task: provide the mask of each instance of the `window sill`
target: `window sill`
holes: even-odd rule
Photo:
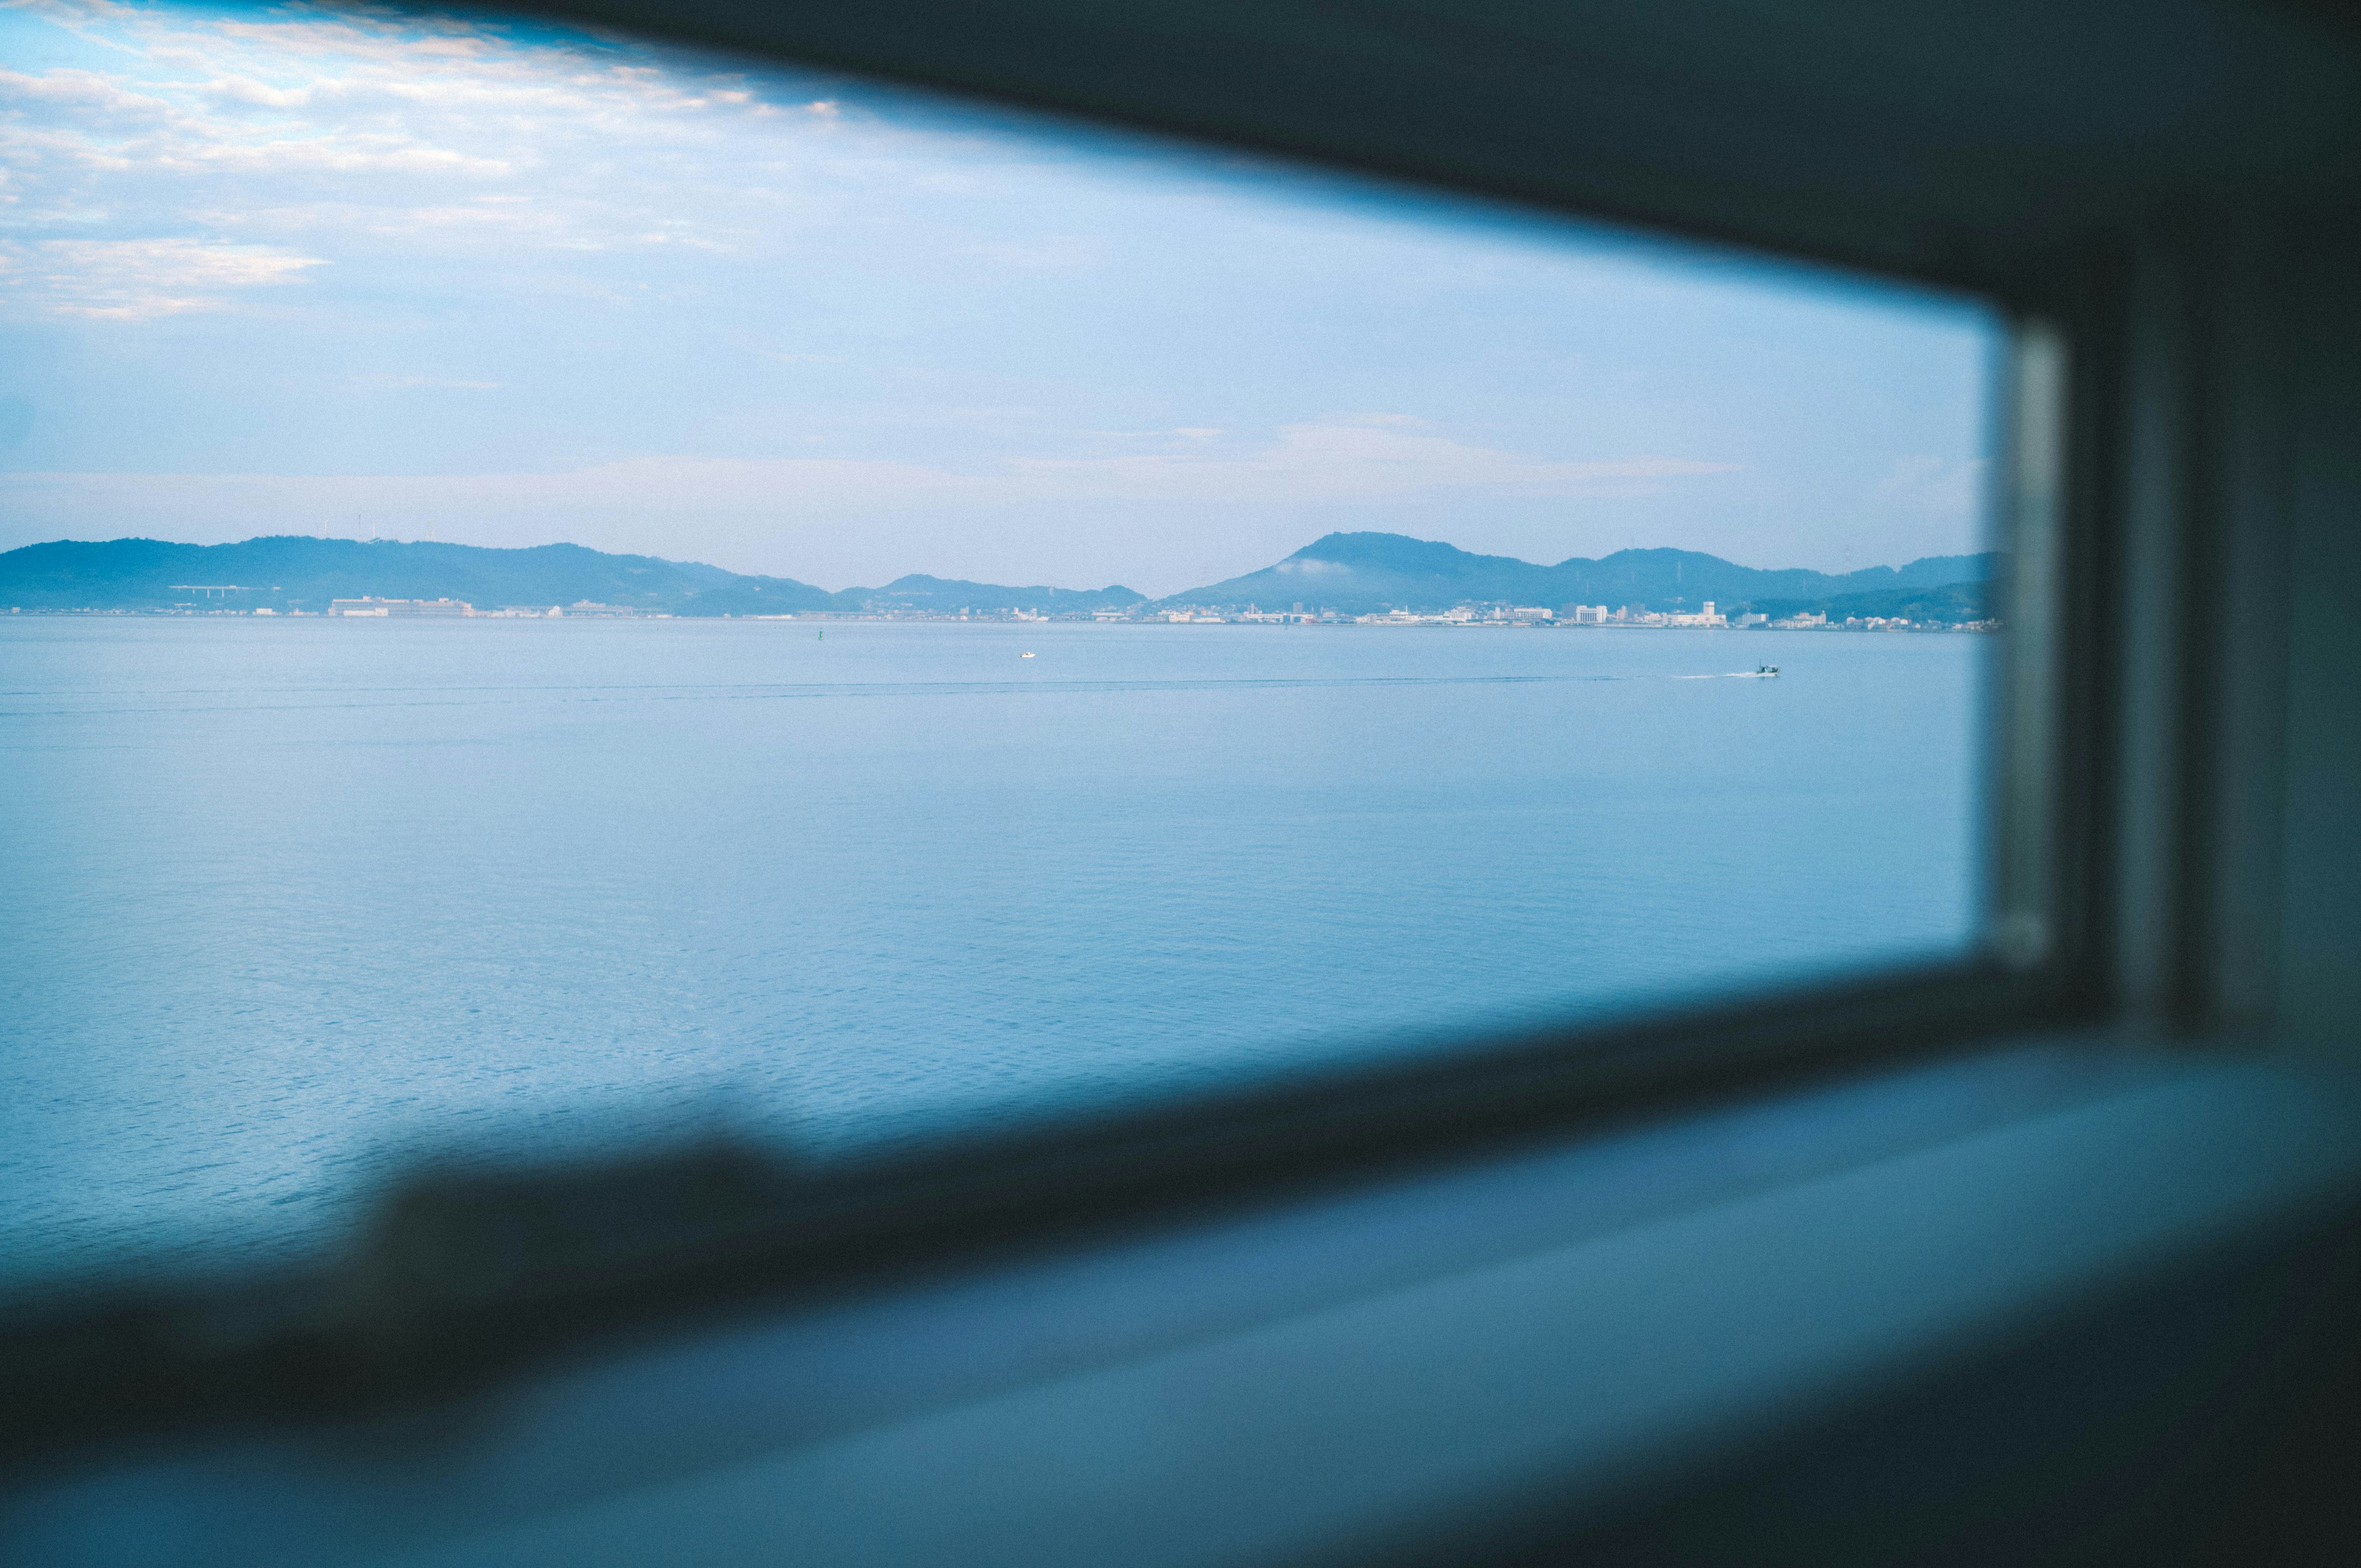
[[[2081,1036],[1889,1071],[1326,1196],[1007,1262],[540,1373],[454,1410],[325,1430],[247,1434],[20,1480],[0,1507],[6,1556],[47,1563],[379,1562],[413,1564],[832,1563],[1198,1563],[1275,1561],[1461,1540],[1539,1508],[1576,1517],[2242,1244],[2294,1229],[2361,1196],[2361,1075],[2336,1060],[2261,1049],[2166,1050]]]

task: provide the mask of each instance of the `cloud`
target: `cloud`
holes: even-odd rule
[[[555,249],[739,240],[763,187],[780,184],[783,137],[832,137],[849,117],[837,99],[797,103],[794,120],[764,126],[768,157],[718,156],[769,107],[763,89],[738,73],[642,50],[628,58],[587,38],[514,38],[495,26],[360,12],[338,18],[300,10],[238,16],[189,8],[58,0],[38,14],[109,51],[115,69],[0,70],[0,178],[17,233],[166,234],[218,241],[255,212],[281,232],[308,231],[313,247],[422,225],[471,237],[449,222],[453,210],[522,193],[542,209],[541,219],[478,244],[539,242]]]
[[[181,237],[130,240],[50,240],[0,247],[0,297],[45,313],[133,323],[186,312],[226,308],[229,291],[296,281],[321,259],[271,246],[209,243]]]
[[[1399,421],[1297,424],[1227,454],[1186,459],[1156,454],[1081,460],[1023,459],[955,468],[931,463],[826,457],[644,456],[554,472],[406,475],[0,474],[0,549],[45,538],[157,534],[203,543],[276,532],[428,536],[511,546],[565,542],[695,558],[825,583],[881,582],[915,568],[994,580],[1124,581],[1148,592],[1170,591],[1268,564],[1333,526],[1389,527],[1433,535],[1441,520],[1504,496],[1554,510],[1561,499],[1725,472],[1731,465],[1647,456],[1570,462],[1536,458],[1460,443]],[[434,387],[449,381],[388,377],[379,385]],[[1156,440],[1190,444],[1190,434],[1173,431]]]
[[[0,101],[21,112],[34,105],[71,114],[73,124],[83,126],[107,123],[119,128],[126,124],[152,125],[170,120],[173,107],[164,96],[131,92],[108,76],[83,70],[61,68],[36,76],[0,68]]]
[[[1016,470],[1054,488],[1141,499],[1201,500],[1374,499],[1439,489],[1506,489],[1524,493],[1575,495],[1653,493],[1664,480],[1736,471],[1736,464],[1650,455],[1577,461],[1537,458],[1457,441],[1412,416],[1381,413],[1335,416],[1281,428],[1278,440],[1257,450],[1230,455],[1185,450],[1100,457],[1019,459]],[[1213,433],[1184,429],[1172,434],[1200,447]]]
[[[357,378],[355,384],[365,388],[391,389],[434,389],[481,390],[498,389],[502,384],[495,381],[413,375],[377,375]]]
[[[1960,522],[1977,517],[1982,506],[1987,461],[1980,458],[1960,460],[1927,455],[1907,455],[1894,459],[1884,477],[1874,486],[1874,498],[1885,508],[1930,522]]]
[[[1078,236],[1039,235],[1022,240],[975,240],[957,247],[957,255],[989,261],[1006,270],[1027,272],[1072,271],[1102,264],[1105,258],[1105,246],[1093,239]]]
[[[549,253],[700,244],[746,254],[807,244],[814,207],[876,214],[954,175],[988,199],[1008,170],[1056,163],[1056,155],[1016,151],[1007,140],[876,113],[877,90],[814,93],[819,80],[774,71],[754,76],[707,57],[539,29],[394,13],[285,11],[240,14],[97,0],[49,0],[37,14],[107,51],[109,69],[0,70],[0,175],[13,185],[19,234],[27,213],[143,232],[224,239],[239,224],[260,223],[322,250],[411,229],[441,230],[446,249],[487,254],[535,245]],[[1050,235],[969,252],[982,267],[1020,272],[1069,269],[1092,259],[1083,239]],[[451,221],[459,209],[522,199],[538,216],[498,235]]]
[[[1646,456],[1570,462],[1532,458],[1366,419],[1289,425],[1263,445],[1227,456],[1150,454],[1083,459],[1019,458],[963,470],[914,462],[850,458],[643,456],[559,472],[426,476],[262,476],[23,474],[0,477],[0,497],[21,513],[67,515],[79,504],[101,516],[168,495],[173,505],[291,521],[308,515],[348,517],[357,505],[427,517],[639,515],[653,521],[695,512],[768,518],[786,528],[917,508],[990,509],[1043,503],[1181,503],[1208,506],[1403,499],[1503,488],[1528,495],[1572,495],[1732,471],[1738,465]],[[489,383],[423,377],[382,377],[376,386],[484,388]]]

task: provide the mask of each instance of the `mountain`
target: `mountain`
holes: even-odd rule
[[[0,554],[0,602],[29,609],[156,609],[193,602],[225,608],[324,609],[335,598],[461,598],[481,606],[570,604],[584,599],[642,609],[675,609],[706,591],[749,581],[716,567],[635,555],[614,555],[567,543],[504,551],[456,544],[277,536],[209,547],[142,539],[40,543]],[[824,599],[826,591],[782,579],[757,579]],[[237,592],[208,595],[188,591],[193,587],[236,587]]]
[[[1024,610],[1052,615],[1130,608],[1148,601],[1120,585],[1094,590],[994,585],[909,575],[880,587],[830,591],[790,578],[737,575],[708,565],[602,553],[569,543],[502,550],[456,544],[274,536],[209,547],[142,539],[40,543],[0,554],[0,608],[159,609],[180,606],[324,609],[335,598],[459,598],[481,607],[570,605],[583,600],[692,617],[902,609],[926,613]],[[1364,613],[1392,608],[1435,609],[1471,600],[1558,608],[1575,602],[1679,610],[1712,598],[1724,612],[1828,609],[1866,594],[1881,603],[1982,604],[1982,596],[1934,593],[1992,579],[2002,558],[1993,554],[1939,557],[1840,575],[1742,567],[1710,554],[1669,549],[1635,550],[1543,565],[1384,532],[1332,533],[1264,570],[1155,601],[1166,605],[1292,606]],[[1905,610],[1852,609],[1845,614],[1907,614]]]
[[[988,610],[1021,609],[1044,613],[1086,612],[1101,609],[1122,609],[1146,602],[1146,597],[1119,585],[1093,591],[1038,587],[1014,587],[909,574],[878,589],[850,588],[836,596],[840,608],[914,610],[928,613],[957,613],[963,609]]]
[[[39,543],[0,554],[0,605],[29,609],[161,609],[176,606],[324,609],[337,598],[458,598],[481,607],[569,605],[583,600],[687,616],[771,615],[904,605],[920,609],[1021,609],[1055,612],[1137,604],[1142,596],[1118,586],[1096,591],[1003,587],[910,576],[879,589],[854,587],[836,593],[790,578],[738,575],[707,565],[598,552],[570,543],[500,550],[459,544],[277,536],[209,547],[142,539]]]
[[[1968,581],[1927,587],[1900,587],[1868,592],[1790,599],[1757,599],[1742,607],[1778,620],[1801,613],[1821,612],[1836,622],[1850,618],[1881,618],[1953,623],[1982,620],[1991,615],[1989,583]]]
[[[1600,603],[1664,610],[1692,609],[1710,598],[1725,612],[1780,601],[1817,601],[1845,596],[1986,581],[1995,575],[2001,558],[1996,554],[1923,558],[1898,569],[1880,566],[1837,576],[1798,568],[1767,570],[1741,566],[1713,555],[1673,549],[1625,550],[1598,560],[1574,558],[1551,565],[1465,552],[1448,544],[1385,532],[1330,533],[1268,568],[1157,601],[1164,604],[1324,608],[1361,614],[1390,608],[1441,609],[1464,601],[1502,601],[1555,609],[1568,603]]]
[[[839,609],[838,595],[793,579],[758,576],[736,576],[722,584],[702,589],[688,598],[666,607],[675,615],[693,617],[774,616]]]

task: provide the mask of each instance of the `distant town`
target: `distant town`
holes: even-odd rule
[[[1057,612],[963,607],[953,611],[893,606],[866,610],[818,610],[722,619],[778,621],[968,621],[1165,624],[1346,625],[1400,627],[1540,628],[1651,628],[1673,630],[1910,630],[1996,631],[1996,619],[1963,622],[1871,616],[1831,620],[1825,612],[1808,612],[1776,618],[1753,611],[1727,616],[1709,599],[1696,612],[1653,611],[1639,606],[1569,605],[1558,608],[1466,603],[1433,614],[1399,609],[1356,615],[1296,603],[1285,610],[1264,610],[1257,606],[1107,609]],[[404,599],[368,597],[333,599],[324,611],[177,607],[179,613],[379,619],[675,619],[671,612],[582,600],[567,606],[481,608],[454,598]]]

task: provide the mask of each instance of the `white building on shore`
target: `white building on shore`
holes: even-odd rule
[[[372,618],[404,617],[462,617],[476,613],[469,603],[448,598],[424,599],[394,599],[371,597],[333,599],[328,613],[333,616]]]
[[[1708,600],[1704,602],[1701,611],[1695,613],[1672,613],[1664,618],[1664,624],[1673,627],[1699,629],[1722,628],[1728,625],[1727,618],[1717,611],[1715,601]]]

